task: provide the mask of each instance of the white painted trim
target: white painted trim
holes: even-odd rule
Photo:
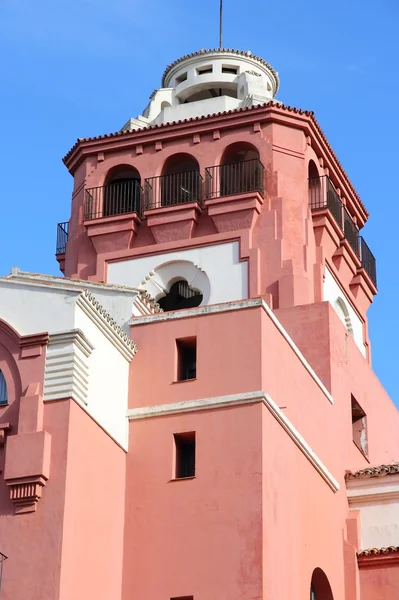
[[[335,404],[333,398],[318,376],[307,361],[303,355],[267,304],[260,298],[244,300],[212,305],[177,311],[159,313],[152,316],[138,317],[131,318],[128,325],[132,326],[199,316],[206,314],[212,314],[240,310],[249,308],[262,307],[289,345],[312,378],[331,404]]]
[[[351,508],[352,508],[356,505],[373,502],[374,503],[384,502],[387,500],[399,500],[399,474],[389,475],[382,477],[375,477],[364,479],[359,479],[347,480],[346,482],[348,501]]]
[[[76,302],[76,306],[79,306],[81,309],[100,330],[103,334],[123,356],[129,363],[137,351],[137,347],[134,343],[123,331],[112,318],[98,302],[92,294],[86,290],[83,294],[80,295]]]
[[[262,402],[283,428],[296,445],[325,481],[334,492],[338,491],[340,487],[338,482],[333,476],[282,411],[266,392],[262,391],[216,397],[190,401],[185,401],[176,403],[130,409],[126,412],[129,420],[145,419],[155,417],[161,417],[169,415],[223,408]]]
[[[50,401],[70,397],[74,398],[77,402],[86,406],[88,397],[88,384],[89,372],[88,359],[94,347],[80,329],[75,329],[70,331],[57,333],[50,335],[46,352],[46,356],[44,380],[44,390],[43,397],[44,401]]]

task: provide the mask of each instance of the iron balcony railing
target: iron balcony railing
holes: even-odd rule
[[[64,222],[62,223],[58,223],[57,228],[56,251],[56,255],[64,254],[66,250],[66,245],[68,240],[69,234],[69,222]]]
[[[224,165],[219,165],[206,168],[205,184],[206,196],[207,199],[258,191],[263,195],[264,191],[264,166],[258,158]]]
[[[328,208],[338,225],[343,231],[343,204],[334,187],[330,179],[326,176],[314,178],[309,178],[309,204],[312,209],[317,209]]]
[[[376,287],[377,287],[376,259],[370,250],[363,237],[359,235],[360,247],[360,254],[361,262],[362,266],[365,270]]]
[[[375,258],[368,247],[363,237],[359,235],[359,231],[354,222],[348,210],[343,204],[334,187],[330,179],[326,176],[315,178],[309,178],[309,205],[312,210],[327,208],[330,212],[343,233],[349,244],[361,261],[362,266],[370,277],[375,286],[377,285],[376,268],[376,262]]]
[[[136,212],[137,214],[141,214],[141,209],[142,189],[138,180],[131,180],[122,182],[116,182],[103,186],[86,189],[86,198],[84,212],[85,220],[95,219],[123,214]]]
[[[144,190],[144,209],[151,209],[176,205],[192,202],[202,203],[202,187],[203,181],[199,172],[195,170],[166,175],[145,179]]]

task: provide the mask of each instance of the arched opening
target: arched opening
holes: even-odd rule
[[[344,300],[339,296],[334,303],[334,308],[339,317],[341,321],[344,325],[349,334],[353,337],[353,330],[350,316],[349,311]]]
[[[179,153],[169,157],[165,162],[162,172],[161,183],[161,206],[167,206],[201,200],[202,180],[198,161],[191,155],[184,153]]]
[[[191,287],[185,279],[179,279],[173,282],[167,294],[158,300],[159,305],[165,312],[196,307],[200,305],[203,299],[203,294],[198,290]]]
[[[8,402],[8,395],[7,384],[3,373],[1,369],[0,371],[0,405],[7,404]]]
[[[310,592],[310,600],[334,600],[330,584],[324,572],[321,568],[316,568],[313,572],[311,581]]]
[[[321,208],[324,204],[321,192],[321,179],[316,165],[314,161],[310,159],[308,166],[308,188],[309,204],[311,208]]]
[[[129,165],[119,165],[109,171],[105,180],[103,202],[103,217],[133,212],[140,212],[141,188],[141,180],[139,172],[133,167]]]
[[[167,101],[163,101],[161,104],[161,110],[163,110],[163,109],[171,107],[171,103]]]
[[[259,191],[263,192],[264,186],[264,167],[260,161],[260,157],[257,148],[246,142],[241,142],[230,145],[226,148],[223,154],[221,164],[219,169],[220,187],[220,195],[223,196],[244,193],[252,191]]]

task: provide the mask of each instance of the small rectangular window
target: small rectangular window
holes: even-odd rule
[[[193,596],[186,596],[182,597],[175,597],[169,599],[171,600],[193,600]]]
[[[366,457],[368,457],[368,450],[367,427],[367,418],[366,414],[354,397],[355,396],[351,395],[352,424],[352,431],[353,441],[358,448],[363,454]]]
[[[187,433],[174,434],[176,459],[175,470],[175,478],[178,479],[193,477],[195,476],[195,457],[196,451],[195,432],[189,432]]]
[[[228,66],[222,66],[222,73],[236,75],[238,74],[238,67]]]
[[[187,80],[187,72],[184,72],[175,79],[176,84],[182,83],[182,82]]]
[[[196,69],[197,75],[201,75],[211,73],[213,72],[213,66],[205,66]]]
[[[194,379],[196,378],[196,373],[197,369],[196,365],[197,357],[196,337],[181,339],[176,340],[177,354],[177,381],[184,381]]]

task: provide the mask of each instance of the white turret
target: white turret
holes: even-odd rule
[[[155,90],[151,96],[149,104],[141,115],[128,121],[122,130],[128,130],[207,115],[268,102],[274,98],[279,86],[278,74],[267,62],[251,53],[228,49],[216,49],[214,50],[204,50],[184,56],[167,67],[162,78],[162,88]]]

